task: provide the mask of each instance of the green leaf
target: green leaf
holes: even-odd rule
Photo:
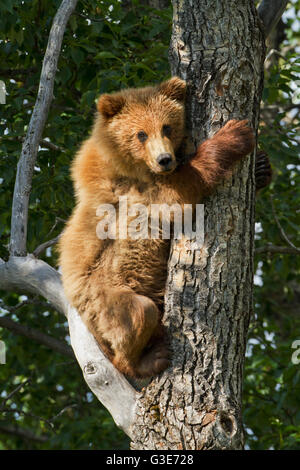
[[[71,51],[71,55],[73,59],[76,64],[76,65],[80,65],[83,61],[85,56],[82,50],[78,48],[72,48]]]
[[[95,60],[102,59],[115,59],[120,61],[120,59],[113,54],[107,51],[101,51],[103,52],[99,52],[95,57]]]

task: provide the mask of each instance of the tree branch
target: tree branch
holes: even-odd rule
[[[9,400],[20,390],[31,382],[31,380],[30,378],[22,382],[13,390],[5,397],[0,406],[1,411],[2,410],[6,404],[8,400]]]
[[[70,307],[64,293],[59,273],[45,262],[29,255],[25,257],[11,257],[9,261],[0,263],[0,290],[28,292],[40,295],[47,299],[55,309],[67,316],[68,320],[71,342],[76,358],[83,372],[83,376],[91,390],[109,411],[118,426],[131,437],[131,429],[134,421],[137,393],[126,379],[112,364],[101,351],[94,337],[88,330],[75,309]],[[6,317],[0,317],[2,321]]]
[[[83,13],[75,12],[74,13],[75,15],[84,19],[85,20],[92,22],[102,22],[105,20],[102,18],[94,18],[87,15],[81,14]]]
[[[42,148],[46,148],[57,152],[65,152],[66,150],[64,148],[57,145],[48,140],[44,139],[41,139],[40,141],[40,145]],[[14,137],[16,136],[10,137],[9,136],[5,138],[9,141],[15,141],[15,139],[16,139],[21,142],[25,142],[25,138],[21,136]]]
[[[46,346],[47,347],[59,353],[72,358],[75,359],[74,354],[71,347],[59,340],[43,333],[26,325],[23,325],[5,316],[2,317],[0,317],[0,326],[9,330],[18,335],[26,337]]]
[[[36,101],[28,127],[28,130],[22,148],[20,159],[18,163],[13,199],[11,227],[10,254],[14,256],[26,256],[26,251],[28,208],[29,199],[35,162],[37,157],[38,148],[52,99],[53,95],[54,80],[63,37],[68,19],[76,6],[78,0],[63,0],[54,18],[49,37],[46,52],[44,57],[38,93]]]
[[[45,139],[41,139],[40,144],[41,146],[50,150],[52,150],[58,152],[65,152],[65,149],[57,145],[52,143],[52,142]]]
[[[28,292],[42,296],[47,299],[56,310],[66,315],[68,310],[68,302],[63,291],[59,273],[53,268],[43,261],[36,259],[30,254],[26,257],[11,257],[8,262],[0,264],[0,290],[7,291],[22,292],[20,293]]]
[[[16,305],[12,306],[8,306],[4,303],[2,299],[0,299],[0,308],[4,309],[10,312],[10,313],[14,313],[21,308],[26,305],[38,305],[42,307],[48,308],[53,307],[45,301],[43,301],[37,298],[38,297],[34,297],[32,298],[28,298],[24,300],[23,300]]]
[[[13,408],[1,408],[1,412],[4,416],[7,413],[11,413],[15,414],[16,413],[23,416],[32,418],[43,422],[48,426],[51,431],[53,431],[54,425],[51,421],[40,416],[38,416],[32,413],[25,411],[21,409]]]
[[[109,360],[105,357],[98,344],[81,319],[75,308],[69,307],[68,314],[68,319],[71,342],[73,348],[78,362],[83,372],[83,376],[89,387],[101,402],[109,411],[118,427],[120,427],[129,437],[133,437],[131,429],[134,422],[136,407],[137,393],[122,374],[117,371]]]
[[[56,414],[50,419],[46,419],[40,416],[35,415],[21,409],[17,409],[5,408],[7,402],[17,393],[24,387],[31,382],[31,377],[25,381],[21,383],[6,396],[0,405],[0,410],[3,414],[6,413],[17,413],[24,416],[33,418],[45,422],[53,432],[55,426],[53,422],[63,414],[65,413],[65,411],[71,408],[77,407],[77,404],[71,404],[66,406],[60,411]]]
[[[14,77],[14,76],[18,77],[21,76],[19,75],[28,77],[30,75],[36,72],[38,68],[34,67],[29,67],[31,68],[14,68],[4,69],[0,69],[0,76],[2,77],[6,77],[10,79]]]
[[[43,251],[49,247],[52,246],[57,243],[60,237],[60,235],[58,235],[58,236],[52,239],[45,242],[40,245],[33,251],[33,254],[37,259]]]
[[[259,17],[263,24],[266,37],[269,35],[272,30],[276,25],[281,17],[286,7],[288,0],[262,0],[258,8],[258,13]]]
[[[267,253],[278,254],[294,254],[298,255],[300,254],[300,250],[296,248],[294,248],[290,246],[276,246],[271,244],[267,244],[266,246],[259,247],[255,249],[255,254],[263,254]]]
[[[47,435],[43,435],[39,436],[34,434],[31,430],[22,428],[18,426],[8,426],[0,423],[0,433],[10,434],[24,439],[42,443],[46,442],[49,438]]]
[[[272,210],[274,218],[279,230],[281,237],[294,252],[295,253],[300,254],[300,249],[293,244],[288,237],[285,232],[283,228],[280,223],[279,219],[276,212],[274,204],[273,197],[271,196],[270,198],[271,202]]]

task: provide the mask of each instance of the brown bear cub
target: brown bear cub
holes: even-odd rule
[[[253,151],[255,142],[254,135],[246,120],[241,121],[231,120],[211,138],[202,143],[190,161],[180,165],[177,160],[185,133],[185,108],[184,104],[186,85],[183,80],[175,77],[156,86],[126,90],[100,96],[97,106],[98,111],[91,135],[82,145],[72,165],[72,174],[76,195],[76,206],[59,242],[60,262],[65,292],[71,304],[75,306],[105,354],[121,372],[133,377],[148,377],[158,374],[169,365],[168,350],[161,321],[169,251],[169,240],[165,239],[118,237],[98,238],[97,225],[101,219],[97,210],[99,205],[111,204],[118,215],[120,208],[120,196],[127,196],[128,206],[141,203],[148,208],[152,204],[196,204],[224,178],[229,175],[235,162]]]

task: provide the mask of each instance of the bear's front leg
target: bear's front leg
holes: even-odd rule
[[[98,294],[97,298],[89,300],[82,315],[85,322],[104,352],[119,371],[132,377],[140,378],[153,376],[163,371],[169,365],[168,352],[162,326],[160,322],[160,314],[154,302],[148,297],[137,294],[128,288],[106,288]]]
[[[231,120],[211,138],[203,142],[199,147],[195,155],[190,162],[191,167],[195,169],[198,173],[206,190],[211,190],[224,178],[230,175],[234,164],[239,160],[253,151],[255,144],[255,140],[254,133],[247,120],[237,121],[239,120]]]

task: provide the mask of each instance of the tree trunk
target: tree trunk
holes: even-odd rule
[[[205,200],[205,241],[202,249],[194,250],[185,242],[173,243],[170,256],[164,321],[169,331],[172,353],[172,366],[143,390],[137,405],[137,418],[132,429],[132,449],[243,449],[243,432],[241,412],[243,367],[247,330],[252,309],[255,186],[254,181],[254,156],[239,164],[230,180],[221,184],[215,194]],[[172,74],[187,80],[189,87],[187,99],[187,126],[194,145],[214,133],[231,118],[242,119],[247,118],[257,130],[259,107],[263,83],[264,39],[253,0],[206,0],[200,1],[174,0],[173,31],[170,50]]]

